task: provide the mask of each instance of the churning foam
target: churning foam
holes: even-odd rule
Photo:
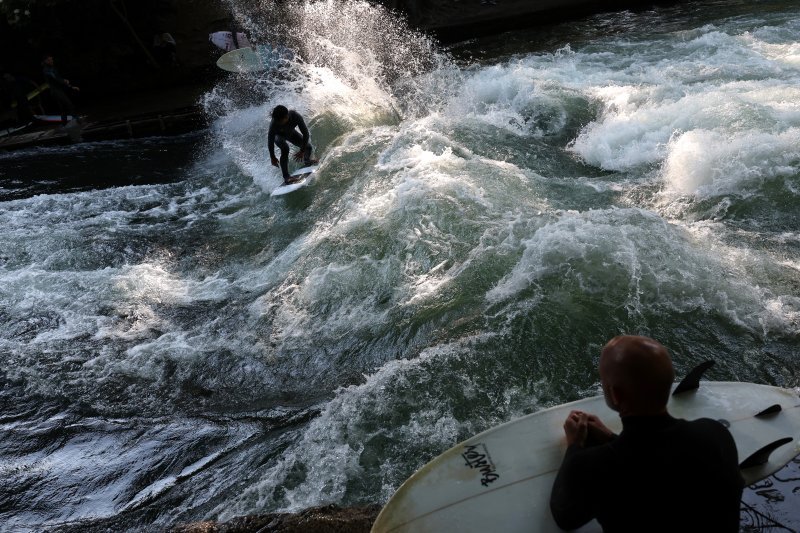
[[[242,78],[243,84],[226,83],[212,91],[205,98],[206,109],[218,117],[217,134],[226,150],[242,169],[267,191],[279,183],[278,171],[271,166],[264,145],[270,110],[278,103],[297,110],[308,119],[316,117],[320,123],[317,128],[326,128],[323,137],[338,137],[355,129],[399,121],[401,111],[416,107],[409,101],[420,97],[421,90],[411,80],[447,62],[445,56],[436,50],[432,41],[412,31],[397,17],[382,7],[364,2],[327,1],[302,3],[270,3],[260,12],[245,12],[235,2],[231,2],[233,9],[252,34],[254,42],[286,43],[296,56],[283,62],[279,73],[269,72]],[[243,91],[255,94],[260,103],[243,110],[235,102]]]
[[[724,314],[733,323],[759,334],[770,332],[783,333],[794,331],[793,312],[785,312],[794,304],[777,305],[771,291],[755,286],[742,268],[742,261],[736,257],[737,250],[727,247],[719,257],[700,247],[681,229],[669,224],[653,213],[638,209],[612,209],[563,214],[560,219],[539,229],[529,238],[522,241],[524,250],[517,266],[485,295],[490,304],[513,300],[530,289],[548,285],[553,278],[583,294],[601,296],[611,307],[624,307],[633,316],[663,308],[666,312],[684,313],[696,310],[712,310]],[[655,294],[659,297],[657,302],[651,301]]]
[[[719,132],[699,129],[684,133],[671,140],[668,146],[668,154],[663,167],[663,176],[671,191],[680,194],[716,195],[733,194],[743,195],[758,194],[767,182],[777,179],[795,179],[800,165],[800,128],[791,128],[778,133],[758,132],[743,132],[739,134],[725,135]]]
[[[338,389],[335,396],[275,463],[259,473],[261,479],[232,500],[222,504],[212,512],[222,520],[257,509],[278,509],[289,512],[324,503],[343,503],[352,489],[347,484],[355,478],[363,480],[357,497],[371,502],[378,493],[383,500],[387,499],[404,479],[402,472],[412,472],[425,462],[425,457],[452,446],[460,438],[477,430],[474,421],[461,421],[454,411],[458,404],[434,382],[443,372],[460,385],[459,390],[467,397],[480,388],[475,375],[460,366],[467,358],[463,355],[491,338],[493,334],[482,334],[452,343],[426,348],[416,358],[390,361],[366,378],[365,383]],[[532,409],[537,401],[528,394],[526,409]],[[406,405],[410,388],[414,391],[413,405]],[[371,471],[364,471],[367,464]]]

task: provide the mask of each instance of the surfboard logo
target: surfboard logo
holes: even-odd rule
[[[471,445],[465,445],[462,455],[465,461],[466,466],[472,469],[478,469],[481,473],[481,485],[487,487],[500,477],[493,462],[486,446],[482,443]]]

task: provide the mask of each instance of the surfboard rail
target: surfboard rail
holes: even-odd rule
[[[296,178],[300,178],[299,180],[293,183],[281,185],[271,192],[270,196],[281,196],[295,191],[308,186],[313,182],[314,175],[319,165],[313,165],[301,168],[291,173],[290,176]]]

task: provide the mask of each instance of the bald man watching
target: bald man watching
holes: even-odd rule
[[[621,418],[623,429],[618,436],[604,426],[596,416],[573,410],[563,425],[568,447],[552,489],[550,506],[557,525],[566,530],[577,528],[596,518],[606,532],[738,532],[740,503],[744,482],[739,470],[736,445],[728,430],[718,421],[706,418],[690,421],[673,418],[666,409],[674,377],[672,362],[665,347],[653,339],[639,336],[618,336],[608,342],[601,352],[599,370],[605,401]]]

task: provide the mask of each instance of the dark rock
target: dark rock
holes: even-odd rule
[[[226,522],[205,521],[175,526],[169,533],[369,533],[372,526],[381,508],[378,504],[362,507],[349,507],[343,508],[336,505],[310,508],[297,513],[275,513],[238,517]]]

